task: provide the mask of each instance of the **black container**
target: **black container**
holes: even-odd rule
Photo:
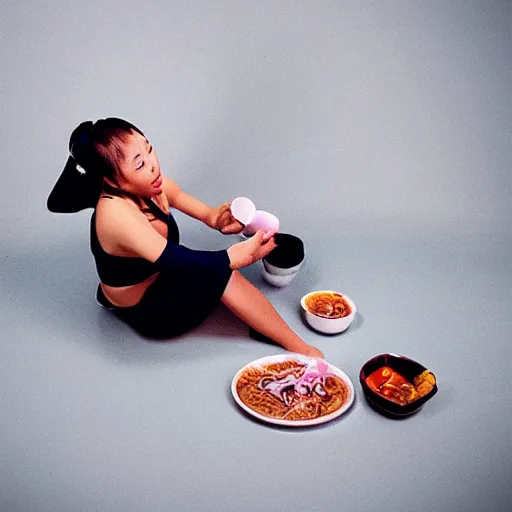
[[[294,235],[283,233],[277,233],[274,237],[277,247],[264,258],[264,261],[274,266],[282,269],[286,269],[294,267],[300,264],[305,259],[305,253],[303,241],[298,237]]]
[[[377,410],[387,416],[395,418],[399,418],[408,416],[416,412],[429,400],[438,392],[437,383],[430,392],[422,397],[406,405],[400,405],[388,399],[382,395],[372,390],[364,380],[378,369],[386,366],[391,368],[400,374],[410,382],[413,382],[414,378],[427,369],[416,361],[403,356],[388,353],[375,356],[364,364],[360,371],[359,380],[366,398],[370,404]]]

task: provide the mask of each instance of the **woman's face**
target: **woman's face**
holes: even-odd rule
[[[137,196],[149,198],[158,195],[162,192],[162,177],[159,162],[155,151],[152,146],[145,137],[135,131],[129,136],[125,148],[125,157],[121,165],[117,175],[118,184],[121,189]]]

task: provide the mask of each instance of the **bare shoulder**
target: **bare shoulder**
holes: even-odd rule
[[[111,198],[102,198],[98,201],[96,209],[96,232],[99,241],[104,250],[112,254],[117,254],[121,255],[125,252],[121,248],[127,245],[127,239],[135,226],[144,226],[145,222],[149,224],[145,216],[133,202],[119,197],[113,197]]]
[[[134,202],[118,197],[113,197],[111,198],[100,198],[97,204],[96,211],[96,225],[97,229],[102,231],[105,228],[113,229],[120,228],[124,225],[128,226],[137,218],[141,220],[145,218],[144,214],[140,210]]]
[[[146,215],[142,212],[136,204],[123,198],[115,197],[111,199],[103,198],[99,200],[96,209],[96,230],[99,242],[104,250],[110,254],[122,256],[139,256],[154,261],[162,251],[166,241],[152,226]]]

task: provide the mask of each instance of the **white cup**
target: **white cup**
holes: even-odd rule
[[[289,268],[285,268],[277,267],[269,263],[263,258],[263,264],[265,269],[267,273],[272,274],[276,276],[286,276],[296,274],[299,270],[303,264],[304,260],[299,263],[299,264]]]
[[[290,284],[296,276],[297,272],[291,274],[285,275],[278,275],[268,272],[264,266],[262,270],[262,275],[265,281],[274,286],[279,288],[284,287]]]

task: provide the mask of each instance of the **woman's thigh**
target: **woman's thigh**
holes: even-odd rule
[[[120,312],[120,317],[142,334],[152,337],[161,338],[176,337],[199,325],[210,315],[220,302],[223,290],[211,290],[204,281],[191,279],[186,286],[176,286],[176,282],[171,275],[163,275],[149,288],[141,302],[136,306]]]

